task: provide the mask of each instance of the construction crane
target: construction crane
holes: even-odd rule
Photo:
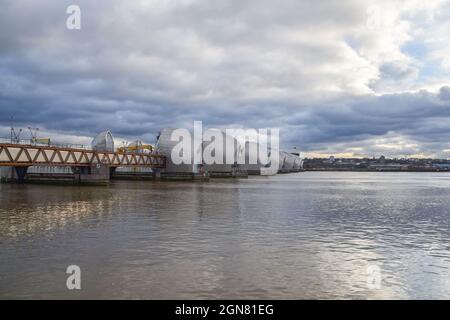
[[[36,128],[28,127],[31,137],[31,143],[34,144],[45,144],[49,146],[50,146],[50,138],[37,138],[37,134],[39,130],[39,128]]]
[[[16,128],[11,127],[11,143],[20,143],[20,136],[22,132],[22,129],[19,129],[17,133],[15,129]]]

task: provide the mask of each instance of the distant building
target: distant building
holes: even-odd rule
[[[434,167],[440,170],[450,170],[450,163],[434,163],[433,166]]]
[[[378,171],[404,171],[408,170],[408,165],[398,164],[395,163],[391,164],[387,164],[383,163],[381,164],[370,164],[368,167],[368,169],[370,169]]]
[[[405,158],[397,159],[390,159],[383,156],[377,158],[336,158],[332,157],[328,158],[320,158],[304,159],[304,170],[335,171],[423,171],[427,172],[434,171],[450,171],[450,160],[442,159]]]

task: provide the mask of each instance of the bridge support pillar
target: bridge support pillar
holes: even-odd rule
[[[154,179],[159,180],[161,179],[161,169],[153,169],[153,173]]]
[[[14,167],[17,175],[17,182],[20,184],[24,183],[28,168],[29,167]]]
[[[111,179],[115,176],[116,172],[116,167],[111,167],[109,168],[110,172],[109,170],[110,174],[110,179]]]
[[[110,166],[103,164],[97,164],[87,167],[74,167],[73,170],[75,178],[75,182],[81,184],[105,184],[109,183],[110,177]]]

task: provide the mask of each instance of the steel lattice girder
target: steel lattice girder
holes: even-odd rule
[[[29,166],[38,165],[61,166],[89,166],[97,164],[104,164],[113,167],[140,167],[165,168],[165,157],[161,155],[137,153],[127,153],[107,152],[79,149],[38,146],[14,144],[0,144],[0,166]]]

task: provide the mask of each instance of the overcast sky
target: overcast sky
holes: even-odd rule
[[[2,0],[0,4],[0,136],[9,136],[12,115],[15,127],[40,127],[42,134],[61,140],[85,143],[98,132],[110,129],[118,140],[143,139],[151,143],[162,127],[189,127],[194,120],[202,120],[206,127],[280,127],[284,147],[297,146],[308,155],[429,156],[450,158],[450,2],[446,0],[409,1],[285,0],[132,0],[70,0]],[[68,30],[66,9],[71,3],[81,7],[81,30]]]

